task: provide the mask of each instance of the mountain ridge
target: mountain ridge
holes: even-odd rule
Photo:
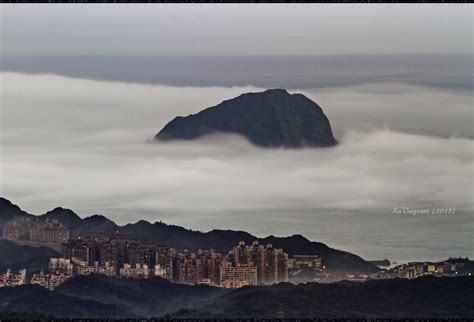
[[[290,255],[305,254],[320,255],[323,259],[323,263],[329,271],[341,273],[373,273],[379,270],[376,266],[351,253],[331,248],[323,243],[311,241],[301,235],[295,235],[284,237],[269,236],[260,238],[244,231],[224,230],[215,229],[207,232],[195,231],[180,226],[170,225],[157,221],[153,223],[143,220],[121,226],[102,215],[95,215],[84,218],[77,224],[74,218],[81,218],[71,210],[58,207],[40,216],[29,215],[27,216],[43,218],[56,218],[70,230],[71,238],[91,236],[99,232],[110,234],[118,232],[129,238],[133,238],[148,243],[152,242],[166,245],[173,248],[194,250],[199,249],[213,249],[222,253],[226,253],[240,241],[244,241],[249,244],[256,240],[263,244],[271,244],[277,248],[281,248]],[[0,223],[3,223],[2,214],[0,210]],[[18,211],[19,207],[11,204]]]

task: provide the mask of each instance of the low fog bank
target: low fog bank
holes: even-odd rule
[[[70,146],[54,149],[30,145],[8,146],[3,149],[1,194],[31,212],[39,214],[58,206],[71,208],[83,217],[97,213],[103,214],[120,224],[146,219],[151,222],[158,221],[204,231],[220,228],[245,230],[258,236],[301,234],[311,239],[370,258],[382,258],[386,256],[398,261],[437,260],[452,256],[472,256],[473,208],[473,141],[466,139],[445,139],[405,134],[388,130],[375,130],[368,132],[349,132],[337,147],[328,149],[278,150],[256,148],[240,137],[232,136],[217,137],[213,136],[190,142],[145,143],[141,142],[119,142],[115,139],[104,139],[91,146]],[[394,209],[403,207],[414,209],[429,209],[430,214],[416,215],[394,213]],[[430,215],[433,207],[456,208],[456,214]]]
[[[13,135],[14,139],[3,142],[13,144],[24,139],[28,142],[40,140],[54,146],[58,140],[71,140],[77,145],[89,136],[93,142],[105,135],[113,136],[123,131],[135,132],[121,136],[121,140],[145,140],[152,137],[168,122],[178,115],[187,115],[247,92],[257,92],[265,89],[250,86],[238,87],[179,87],[116,82],[104,82],[71,78],[54,75],[30,75],[14,73],[0,73],[2,112],[2,135]],[[367,130],[387,127],[395,131],[433,136],[474,138],[474,108],[472,92],[454,92],[413,85],[397,83],[382,84],[378,83],[347,87],[309,88],[302,90],[290,90],[291,93],[303,93],[320,105],[329,118],[337,139],[341,138],[348,130]]]
[[[182,88],[73,79],[52,75],[37,76],[3,73],[1,94],[2,102],[2,194],[13,198],[18,195],[26,197],[21,204],[47,207],[45,203],[71,205],[80,211],[104,211],[108,209],[183,210],[298,208],[331,208],[352,209],[387,208],[403,203],[417,206],[434,202],[470,209],[472,205],[473,141],[462,137],[447,139],[437,137],[439,131],[460,136],[472,122],[472,96],[460,96],[413,86],[394,84],[388,88],[382,85],[303,92],[320,104],[330,119],[340,145],[331,149],[277,150],[256,148],[238,136],[208,137],[198,141],[155,143],[150,140],[173,116],[193,113],[244,92],[261,90],[256,88]]]
[[[318,103],[323,109],[330,120],[336,135],[341,136],[348,130],[357,129],[366,131],[375,128],[386,128],[405,133],[444,137],[444,138],[459,137],[474,138],[474,92],[456,93],[419,86],[398,83],[384,84],[379,83],[367,85],[342,88],[310,89],[299,91]]]
[[[381,85],[323,90],[308,90],[303,92],[320,104],[330,119],[340,144],[334,148],[290,150],[256,148],[237,135],[211,136],[195,141],[154,142],[150,140],[173,116],[193,113],[244,92],[260,90],[252,87],[214,88],[181,88],[72,79],[51,75],[37,76],[3,73],[1,91],[1,117],[0,194],[32,213],[39,214],[58,206],[71,208],[82,216],[101,213],[121,224],[146,219],[153,222],[159,220],[195,229],[231,228],[247,230],[258,235],[301,233],[311,238],[370,257],[402,253],[396,256],[409,256],[401,248],[411,248],[414,257],[432,252],[431,257],[443,256],[449,252],[464,256],[471,255],[473,218],[473,144],[467,126],[472,123],[472,97],[394,83],[388,88]],[[456,207],[456,214],[449,216],[405,216],[393,214],[394,207],[426,208],[439,207]],[[440,137],[440,131],[454,136],[450,138]],[[421,248],[427,237],[431,244]]]
[[[95,54],[80,55],[3,55],[0,65],[0,70],[13,72],[38,74],[51,73],[72,77],[109,81],[117,81],[150,84],[164,84],[174,86],[184,86],[207,87],[213,86],[226,87],[251,85],[264,88],[279,87],[290,89],[298,89],[355,86],[366,84],[382,83],[387,84],[400,82],[410,84],[455,91],[472,91],[474,87],[473,71],[474,67],[471,54],[445,55],[422,54],[418,55],[236,55],[102,55]]]
[[[473,142],[467,139],[443,139],[412,135],[384,130],[375,130],[368,132],[349,132],[337,147],[328,149],[278,150],[256,148],[240,137],[226,136],[222,138],[210,137],[190,142],[171,141],[166,143],[122,142],[119,134],[85,145],[75,145],[73,140],[63,147],[45,147],[32,144],[4,145],[2,155],[2,195],[13,198],[20,196],[20,204],[45,210],[58,204],[76,209],[82,214],[89,214],[95,211],[114,214],[111,210],[129,213],[139,211],[148,214],[173,211],[194,212],[242,210],[295,209],[392,209],[396,206],[421,207],[438,206],[472,210]],[[121,223],[134,220],[122,218]]]

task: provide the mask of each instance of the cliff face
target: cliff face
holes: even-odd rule
[[[214,133],[232,133],[242,135],[255,145],[265,147],[283,147],[290,148],[313,147],[323,147],[334,146],[337,142],[333,136],[329,120],[317,104],[301,94],[290,94],[284,89],[272,89],[258,93],[247,93],[221,103],[213,107],[208,108],[196,114],[185,117],[177,117],[167,124],[154,138],[158,140],[182,139],[187,140],[195,139],[203,135]]]

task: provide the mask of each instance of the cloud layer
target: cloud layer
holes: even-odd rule
[[[348,219],[386,222],[393,219],[393,207],[455,207],[467,226],[461,227],[448,221],[444,227],[455,244],[463,245],[472,229],[473,193],[473,140],[464,137],[448,138],[439,137],[438,126],[454,134],[472,118],[472,97],[456,95],[448,92],[434,92],[420,87],[396,84],[389,87],[378,86],[316,90],[303,92],[322,105],[336,130],[341,145],[331,149],[277,150],[255,148],[239,136],[208,137],[198,141],[157,143],[148,140],[175,115],[187,115],[244,92],[260,90],[256,88],[181,88],[72,79],[51,75],[29,75],[2,73],[1,78],[1,116],[0,193],[31,212],[42,213],[56,206],[70,207],[83,216],[100,212],[121,223],[132,222],[139,219],[160,220],[200,229],[219,227],[246,229],[259,234],[274,233],[281,234],[304,233],[316,239],[325,239],[340,247],[353,241],[331,238],[330,226],[338,222],[346,226]],[[438,232],[440,222],[429,218],[429,229],[429,233]],[[396,221],[399,229],[410,229],[413,223]],[[352,222],[352,230],[366,231]],[[315,227],[324,222],[327,228]],[[369,250],[362,248],[358,250],[364,254]]]

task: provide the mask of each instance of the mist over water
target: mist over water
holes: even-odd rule
[[[260,236],[302,234],[311,239],[324,242],[331,246],[354,252],[368,259],[386,257],[399,261],[422,259],[442,259],[448,256],[473,256],[474,209],[473,192],[473,95],[468,92],[444,90],[407,84],[393,83],[293,90],[305,94],[320,105],[328,117],[340,144],[335,148],[293,150],[256,148],[237,135],[213,136],[190,142],[152,142],[152,137],[174,116],[194,113],[245,92],[263,90],[255,87],[179,87],[78,79],[52,75],[28,75],[16,73],[1,73],[0,194],[31,213],[41,214],[57,206],[71,208],[82,216],[100,212],[121,225],[143,219],[181,225],[188,228],[206,230],[217,228],[245,230]],[[412,209],[457,208],[454,215],[410,215],[393,213],[394,207],[407,207]]]
[[[34,74],[51,73],[65,76],[101,80],[180,86],[208,87],[213,86],[226,87],[251,85],[263,88],[283,87],[287,89],[304,89],[351,86],[380,83],[386,84],[403,82],[414,85],[420,85],[454,91],[472,91],[474,87],[472,54],[463,54],[379,55],[375,54],[367,55],[183,55],[129,54],[101,55],[93,54],[59,55],[3,55],[0,65],[0,70]]]

